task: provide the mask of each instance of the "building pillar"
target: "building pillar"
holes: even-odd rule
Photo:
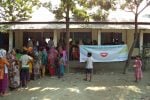
[[[92,29],[91,33],[92,31],[92,42],[94,40],[98,41],[97,35],[98,37],[97,29]]]
[[[98,45],[101,45],[101,30],[98,30]]]
[[[140,31],[140,39],[139,43],[140,47],[139,46],[140,52],[141,55],[143,52],[143,31]]]
[[[9,50],[10,52],[13,48],[13,31],[9,31]]]
[[[56,46],[57,48],[57,44],[58,38],[57,37],[58,33],[57,35],[57,30],[54,30],[53,39],[55,48]]]
[[[23,31],[19,30],[17,31],[15,31],[15,48],[18,49],[22,49],[23,45]]]
[[[122,33],[122,40],[126,45],[127,39],[127,35],[126,37],[127,33],[127,30],[124,30],[120,33]]]

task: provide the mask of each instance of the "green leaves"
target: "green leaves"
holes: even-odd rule
[[[69,4],[70,13],[72,16],[71,20],[72,19],[78,21],[90,21],[88,20],[93,19],[97,21],[98,20],[100,21],[105,20],[109,13],[110,9],[115,9],[115,1],[117,0],[109,0],[111,1],[107,0],[61,0],[61,3],[58,8],[53,11],[54,15],[55,13],[56,18],[61,19],[65,18],[64,14],[66,14],[66,6],[68,2]],[[93,11],[95,12],[92,12],[95,7],[99,8],[95,10]]]
[[[134,11],[135,13],[135,11],[139,6],[143,0],[125,0],[125,3],[121,5],[122,10],[123,9],[127,9],[133,12]]]
[[[100,21],[98,20],[102,21],[106,20],[106,19],[109,14],[107,11],[97,10],[97,12],[92,14],[92,16],[91,14],[92,18],[96,21]]]
[[[29,19],[31,16],[32,11],[33,13],[33,8],[35,7],[39,7],[41,4],[39,0],[14,0],[16,1],[12,0],[1,0],[0,4],[0,8],[2,11],[0,14],[0,16],[2,16],[1,20],[2,19],[6,21],[21,21]]]
[[[89,16],[87,12],[85,11],[87,10],[81,9],[77,9],[77,8],[73,10],[74,15],[73,15],[75,19],[76,20],[81,21],[79,20],[84,21],[89,21]]]
[[[50,11],[51,11],[51,8],[52,6],[50,2],[46,2],[41,5],[46,8]]]
[[[53,12],[55,15],[56,19],[60,19],[64,18],[63,14],[64,10],[61,8],[57,8],[57,10],[53,10]]]
[[[8,25],[0,25],[0,32],[2,32],[6,33],[10,26]]]

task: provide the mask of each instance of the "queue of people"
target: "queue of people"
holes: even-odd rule
[[[55,49],[54,44],[52,40],[48,42],[48,46],[43,47],[38,47],[33,45],[32,41],[29,41],[29,43],[27,47],[23,47],[23,50],[17,50],[13,49],[9,52],[5,52],[7,51],[3,49],[0,49],[0,95],[3,96],[7,95],[7,92],[8,88],[13,89],[11,90],[16,89],[20,87],[27,87],[27,86],[31,79],[32,80],[41,79],[39,78],[45,77],[46,72],[48,72],[50,76],[54,76],[55,74],[58,78],[62,78],[64,76],[65,68],[67,65],[67,54],[66,50],[64,46],[60,45],[56,48]],[[93,66],[93,62],[92,53],[88,52],[87,57],[85,70],[86,72],[84,81],[92,81]],[[136,82],[140,80],[141,80],[142,76],[142,69],[141,71],[142,63],[139,56],[137,56],[133,66],[135,69],[135,80]],[[79,51],[77,52],[71,52],[72,54],[75,53],[73,56],[79,57],[78,53],[79,53]],[[72,51],[74,51],[73,46],[72,47]],[[47,49],[46,47],[47,47],[49,48]],[[80,47],[75,47],[78,48]]]
[[[60,46],[56,49],[52,43],[50,44],[52,44],[48,50],[44,47],[38,48],[31,45],[28,47],[23,47],[23,50],[17,50],[13,49],[9,52],[5,52],[7,51],[3,49],[0,49],[0,94],[1,96],[5,96],[7,93],[8,88],[10,88],[12,90],[16,89],[20,87],[26,88],[30,80],[35,80],[40,78],[45,77],[45,74],[49,73],[49,76],[58,76],[58,78],[62,78],[64,76],[65,68],[66,64],[67,66],[67,56],[66,51],[64,47]],[[32,44],[31,41],[30,44]]]

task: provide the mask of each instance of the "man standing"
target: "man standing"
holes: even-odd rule
[[[53,47],[54,46],[53,37],[50,37],[50,41],[49,39],[48,44],[49,49],[50,51],[51,47]]]

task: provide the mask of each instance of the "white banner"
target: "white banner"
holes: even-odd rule
[[[92,56],[94,60],[94,62],[110,62],[119,61],[123,61],[127,60],[128,54],[128,50],[127,45],[104,45],[106,46],[98,45],[80,45],[80,62],[85,62],[85,61],[87,57],[87,53],[90,52],[92,53]]]

